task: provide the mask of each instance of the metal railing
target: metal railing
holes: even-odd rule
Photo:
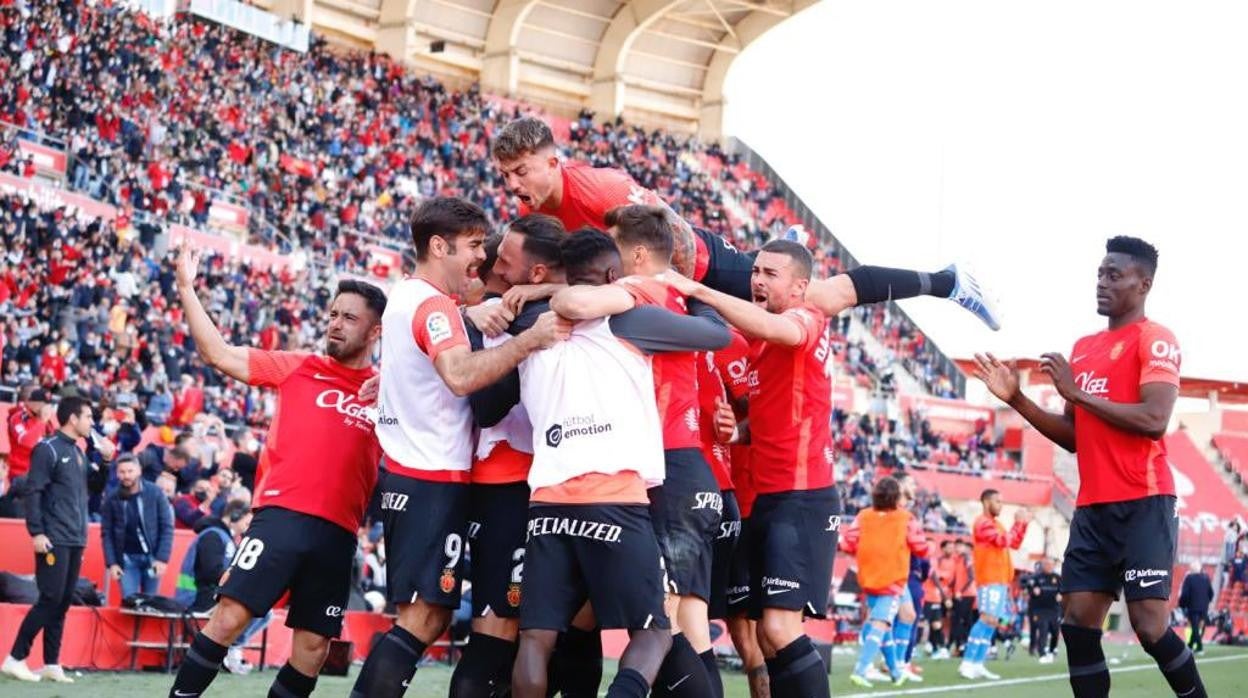
[[[741,156],[752,170],[763,174],[792,211],[797,214],[808,231],[815,233],[821,241],[835,244],[835,255],[841,262],[842,268],[848,269],[860,266],[859,262],[822,222],[814,212],[794,191],[766,160],[743,141],[731,136],[727,141],[727,150]],[[965,396],[966,378],[959,367],[927,336],[927,343],[932,351],[933,369],[949,377],[955,394],[961,398]],[[919,327],[896,303],[889,301],[888,306],[890,312],[912,327]]]

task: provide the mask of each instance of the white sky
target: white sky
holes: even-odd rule
[[[952,260],[969,260],[1001,299],[1006,327],[995,335],[962,310],[935,299],[906,300],[902,306],[946,352],[956,357],[987,349],[1004,356],[1037,356],[1046,350],[1068,352],[1076,337],[1105,327],[1095,312],[1095,274],[1107,236],[1137,234],[1158,246],[1162,256],[1148,314],[1176,332],[1183,349],[1185,376],[1248,380],[1245,278],[1248,265],[1248,3],[1212,1],[1000,0],[825,0],[767,33],[739,57],[728,77],[726,133],[739,136],[769,160],[861,262],[936,270]]]

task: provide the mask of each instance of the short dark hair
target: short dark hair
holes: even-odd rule
[[[485,212],[477,205],[465,200],[453,197],[435,197],[424,200],[417,208],[409,225],[418,261],[424,261],[427,257],[431,239],[436,236],[441,237],[453,246],[457,237],[462,234],[490,230],[490,224]]]
[[[582,274],[586,268],[606,254],[611,254],[619,256],[619,250],[614,240],[604,232],[593,228],[585,227],[565,237],[561,243],[560,250],[565,271],[569,277],[575,277]]]
[[[673,228],[666,210],[661,207],[635,204],[615,208],[607,213],[604,220],[607,226],[616,228],[616,242],[621,249],[638,245],[643,246],[652,253],[670,262],[673,251]]]
[[[812,255],[806,247],[796,242],[782,239],[775,239],[768,242],[762,247],[760,251],[787,255],[798,268],[798,274],[801,278],[812,279],[814,263]]]
[[[176,446],[168,452],[170,456],[179,460],[189,463],[191,459],[190,452],[180,446]]]
[[[998,490],[990,488],[987,488],[981,493],[980,498],[981,503],[985,502],[993,496],[1000,494]]]
[[[485,259],[477,269],[478,276],[482,282],[487,281],[492,273],[492,269],[496,262],[498,257],[498,249],[504,234],[499,232],[495,232],[488,235],[484,242]]]
[[[83,407],[92,408],[92,403],[84,397],[74,395],[62,398],[57,406],[56,413],[58,423],[63,426],[67,424],[70,418],[80,415]]]
[[[1158,260],[1158,251],[1155,246],[1139,238],[1128,236],[1116,236],[1107,240],[1106,247],[1106,253],[1120,253],[1131,257],[1146,273],[1149,278],[1155,276]]]
[[[508,162],[554,145],[554,136],[549,126],[538,117],[526,116],[511,121],[498,131],[491,146],[492,155],[501,162]]]
[[[508,231],[513,231],[523,236],[522,250],[531,259],[551,267],[562,266],[561,244],[566,237],[566,231],[561,221],[553,216],[537,213],[530,213],[511,222],[508,227]]]
[[[363,298],[370,311],[380,320],[385,311],[387,300],[385,293],[378,287],[368,282],[354,279],[344,279],[339,281],[336,292],[335,297],[345,294],[354,294]]]
[[[237,499],[228,501],[225,506],[221,515],[222,520],[232,523],[236,523],[242,520],[250,511],[250,507],[246,501]]]
[[[887,476],[879,479],[875,484],[872,490],[872,507],[877,510],[887,510],[896,509],[901,495],[900,486],[896,479]]]

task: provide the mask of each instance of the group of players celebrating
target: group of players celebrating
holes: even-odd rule
[[[197,253],[184,247],[178,260],[178,289],[198,351],[211,366],[237,379],[278,390],[279,403],[257,474],[257,513],[221,583],[217,608],[187,652],[169,695],[198,696],[208,689],[232,641],[289,590],[288,625],[294,630],[291,657],[275,678],[269,696],[309,696],[347,603],[356,532],[375,488],[379,494],[387,553],[387,594],[397,610],[395,625],[372,647],[351,694],[363,697],[403,696],[424,653],[444,633],[459,602],[467,556],[471,554],[473,630],[451,682],[450,696],[597,696],[602,676],[601,628],[626,629],[630,638],[607,696],[723,696],[711,648],[709,619],[723,618],[749,673],[751,696],[829,696],[827,669],[801,624],[826,612],[842,509],[832,482],[830,318],[849,307],[922,295],[950,298],[996,329],[998,317],[972,277],[953,267],[934,273],[866,266],[826,279],[813,279],[813,262],[800,230],[749,253],[687,223],[625,173],[561,161],[548,125],[526,116],[499,131],[491,154],[523,214],[494,236],[483,210],[461,199],[434,198],[421,202],[411,221],[416,271],[385,293],[365,282],[342,281],[330,306],[324,354],[262,351],[227,345],[195,296]],[[1174,528],[1159,515],[1174,487],[1156,468],[1157,419],[1168,418],[1177,391],[1178,353],[1157,355],[1165,330],[1141,319],[1153,269],[1137,247],[1115,251],[1112,246],[1101,281],[1114,305],[1110,331],[1076,346],[1077,383],[1061,356],[1045,359],[1071,411],[1047,416],[1023,397],[1011,369],[985,356],[978,369],[990,388],[1061,445],[1074,449],[1076,430],[1099,474],[1085,474],[1067,562],[1070,608],[1064,628],[1077,696],[1107,695],[1108,675],[1099,647],[1099,625],[1126,569],[1129,581],[1167,569],[1157,535],[1144,544],[1119,530],[1138,524]],[[1185,696],[1204,696],[1192,659],[1149,623],[1168,577],[1128,592],[1132,620],[1173,685]],[[901,530],[903,555],[911,523],[885,512],[886,527],[857,524],[847,546],[860,552]],[[1080,398],[1091,385],[1105,388],[1093,404]],[[1113,495],[1130,484],[1130,502]]]

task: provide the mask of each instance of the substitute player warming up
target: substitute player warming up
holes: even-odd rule
[[[1178,530],[1175,489],[1163,439],[1179,392],[1180,348],[1170,330],[1147,319],[1144,307],[1157,270],[1157,249],[1141,239],[1121,236],[1110,239],[1097,274],[1097,312],[1108,318],[1108,330],[1077,340],[1068,361],[1058,353],[1044,354],[1041,365],[1066,403],[1064,414],[1048,414],[1022,393],[1016,372],[991,355],[976,356],[976,374],[997,397],[1005,401],[1053,442],[1076,454],[1081,482],[1062,571],[1062,589],[1067,605],[1061,631],[1066,644],[1071,684],[1075,698],[1108,697],[1111,681],[1101,644],[1101,627],[1118,592],[1124,589],[1130,621],[1143,649],[1154,658],[1176,696],[1202,698],[1207,695],[1191,652],[1168,626],[1168,606]]]

